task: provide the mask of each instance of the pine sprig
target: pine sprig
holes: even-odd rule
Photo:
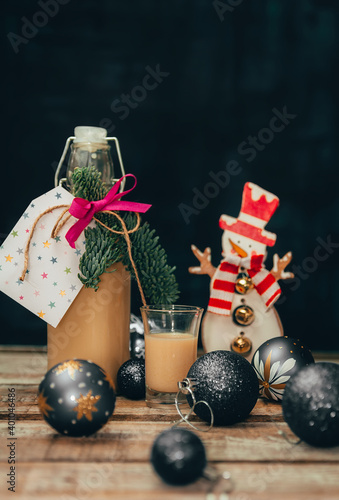
[[[72,175],[72,179],[73,183],[75,196],[83,198],[89,201],[97,201],[102,198],[107,194],[107,190],[104,186],[101,180],[101,174],[93,165],[92,167],[78,168],[75,169]]]
[[[175,302],[179,297],[178,286],[174,275],[175,267],[168,266],[166,253],[159,242],[159,237],[155,235],[155,230],[150,228],[148,223],[144,223],[136,232],[130,234],[132,249],[132,256],[137,268],[139,277],[145,296],[149,303],[169,305]],[[134,270],[129,258],[126,241],[123,235],[114,234],[98,224],[95,228],[89,228],[85,229],[86,249],[80,260],[79,268],[80,272],[79,278],[86,287],[90,287],[98,290],[101,276],[113,264],[121,261],[131,275],[135,278]],[[73,180],[75,196],[81,197],[91,201],[96,201],[103,198],[107,192],[101,181],[101,174],[93,167],[77,168],[73,174]],[[121,223],[115,216],[104,213],[97,213],[96,218],[115,231],[122,231]],[[136,215],[129,212],[124,213],[118,212],[123,219],[128,230],[134,229],[136,222]]]
[[[90,287],[96,290],[99,288],[100,276],[114,263],[119,261],[120,253],[119,248],[112,243],[112,238],[108,235],[108,231],[99,225],[94,228],[87,228],[85,231],[86,247],[86,251],[80,259],[79,266],[80,273],[78,275],[79,279],[86,287]]]
[[[139,277],[145,296],[149,299],[150,303],[168,305],[174,303],[178,298],[178,286],[174,275],[175,267],[170,267],[167,263],[167,256],[165,251],[159,243],[159,237],[155,235],[155,229],[151,230],[147,222],[136,232],[130,234],[132,246],[132,255],[138,271]],[[133,277],[134,275],[133,268],[128,257],[125,253],[122,261]]]

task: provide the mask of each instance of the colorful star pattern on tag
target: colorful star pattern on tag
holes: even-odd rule
[[[78,274],[80,256],[84,253],[85,247],[83,235],[77,241],[75,251],[71,248],[65,238],[65,234],[76,220],[72,218],[62,227],[58,235],[52,238],[52,230],[63,208],[56,209],[41,218],[34,229],[28,252],[28,267],[24,281],[19,280],[24,268],[25,250],[33,225],[39,215],[47,209],[62,204],[71,204],[73,197],[69,192],[59,186],[31,202],[0,248],[0,290],[29,310],[34,314],[54,327],[56,327],[76,297],[82,287]],[[90,227],[94,227],[94,221]]]

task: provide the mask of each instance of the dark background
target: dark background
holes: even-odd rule
[[[153,207],[145,217],[157,231],[168,255],[169,264],[176,266],[181,295],[179,302],[206,307],[209,294],[209,278],[188,275],[187,267],[198,264],[189,247],[193,242],[201,249],[211,245],[214,266],[220,261],[222,231],[217,226],[222,213],[238,217],[244,183],[251,180],[280,197],[280,206],[266,228],[279,236],[275,247],[270,249],[266,264],[270,270],[274,251],[282,255],[289,250],[293,251],[293,266],[299,266],[299,280],[283,283],[283,298],[277,306],[287,335],[300,337],[313,350],[339,350],[339,283],[338,248],[315,254],[320,239],[339,243],[338,218],[338,89],[339,9],[337,0],[224,0],[219,2],[196,0],[81,0],[63,0],[53,15],[39,17],[44,1],[14,0],[4,4],[2,76],[2,141],[0,214],[2,240],[8,234],[31,200],[53,187],[54,172],[66,139],[77,125],[104,126],[119,139],[126,170],[138,176],[138,186],[129,199],[152,203]],[[1,343],[42,344],[46,342],[46,324],[1,293],[0,299]],[[193,207],[194,188],[202,192],[211,180],[209,172],[220,173],[232,159],[238,162],[240,173],[231,176],[229,184],[185,222],[179,207],[181,203]],[[298,115],[254,155],[239,153],[238,148],[250,135],[268,138],[261,130],[269,125],[274,108],[282,112],[285,105],[289,114]],[[170,74],[125,116],[113,103],[142,83],[148,67],[155,68]],[[132,311],[137,313],[140,302],[137,291],[134,287]],[[28,21],[41,25],[38,29],[24,29]]]

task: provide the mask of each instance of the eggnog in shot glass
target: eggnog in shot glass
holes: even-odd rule
[[[141,310],[145,332],[145,359],[146,381],[146,405],[152,407],[156,407],[168,404],[174,404],[175,398],[178,391],[178,383],[186,377],[190,368],[197,358],[198,335],[203,309],[198,307],[174,305],[170,306],[142,306]]]

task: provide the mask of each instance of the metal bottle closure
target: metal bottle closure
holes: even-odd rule
[[[75,135],[67,138],[65,146],[55,173],[54,182],[55,186],[66,184],[70,190],[72,186],[72,173],[76,167],[85,166],[94,166],[101,172],[104,185],[109,189],[118,179],[114,177],[113,163],[110,154],[110,146],[107,141],[114,141],[119,162],[122,176],[124,176],[125,172],[118,140],[116,137],[107,137],[107,132],[104,128],[87,126],[79,126],[74,129]],[[66,172],[66,177],[59,180],[60,171],[70,145],[72,150],[70,155]],[[125,178],[120,187],[120,192],[124,190]]]

